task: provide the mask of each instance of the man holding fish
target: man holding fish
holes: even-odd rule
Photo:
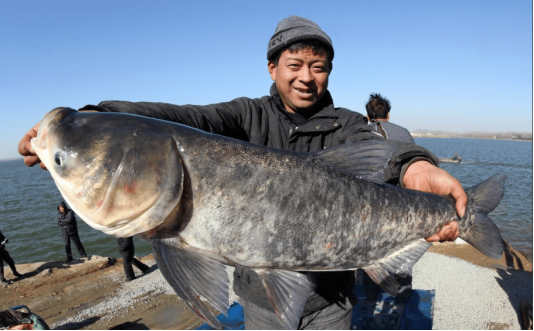
[[[104,101],[97,105],[84,106],[80,111],[114,112],[136,114],[184,124],[204,131],[237,139],[272,148],[302,152],[314,152],[347,143],[371,140],[385,140],[370,129],[364,116],[343,108],[335,108],[328,87],[334,53],[331,38],[315,23],[297,15],[281,20],[268,44],[268,71],[274,83],[271,87],[269,96],[254,99],[240,98],[228,102],[203,106],[186,105],[180,106],[162,103],[111,101]],[[467,196],[459,181],[437,166],[438,162],[434,155],[420,146],[398,143],[385,171],[385,182],[410,189],[444,195],[451,195],[456,201],[456,211],[461,218],[464,214],[467,203]],[[326,272],[304,272],[314,289],[310,291],[298,325],[298,329],[349,329],[354,299],[352,295],[354,271],[330,271]],[[280,323],[260,279],[254,271],[237,267],[234,276],[234,290],[243,300],[245,315],[245,325],[247,329],[280,329],[288,326]],[[28,132],[19,145],[19,153],[25,156],[24,162],[30,167],[38,164],[46,170],[30,144],[30,140],[37,136],[39,124]],[[457,221],[453,221],[443,226],[438,233],[426,238],[427,241],[454,240],[459,234]]]

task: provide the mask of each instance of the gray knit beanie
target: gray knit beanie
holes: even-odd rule
[[[279,50],[296,42],[307,40],[315,40],[321,42],[331,49],[333,59],[334,53],[332,42],[328,35],[313,21],[297,16],[291,16],[280,21],[276,29],[275,33],[271,38],[268,45],[267,60]]]

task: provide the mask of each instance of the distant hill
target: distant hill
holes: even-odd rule
[[[500,139],[528,140],[532,140],[533,135],[532,133],[518,132],[482,132],[478,131],[460,132],[445,131],[439,130],[418,129],[410,132],[413,137],[447,137],[470,138]]]

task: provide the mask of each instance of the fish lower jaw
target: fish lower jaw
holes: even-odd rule
[[[43,142],[39,137],[35,137],[30,140],[30,141],[33,148],[37,148],[35,147],[42,149],[46,148],[46,142]]]
[[[47,167],[48,169],[48,162],[49,158],[47,153],[46,152],[47,147],[45,143],[44,145],[41,140],[36,137],[31,139],[31,149],[30,151],[36,154],[39,158]]]
[[[154,239],[167,239],[180,237],[178,232],[174,233],[167,233],[164,231],[157,231],[160,229],[156,228],[151,229],[137,234],[135,235],[142,239],[148,241]]]
[[[169,217],[161,223],[157,224],[151,223],[152,226],[144,228],[143,230],[136,233],[139,238],[149,241],[153,239],[170,239],[179,237],[181,241],[184,241],[180,235],[182,231],[180,221],[173,217]]]

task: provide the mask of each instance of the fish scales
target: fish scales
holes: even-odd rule
[[[403,190],[387,185],[378,185],[311,162],[308,155],[244,145],[235,140],[207,139],[205,135],[200,136],[187,134],[177,136],[184,149],[181,156],[192,178],[202,178],[193,184],[193,205],[202,207],[196,208],[188,227],[179,235],[190,245],[215,252],[230,259],[239,265],[262,268],[266,267],[296,270],[313,270],[352,269],[374,263],[390,253],[400,244],[409,242],[435,233],[445,220],[456,220],[457,216],[449,201],[437,196],[414,191]],[[361,221],[363,212],[366,216],[366,221]],[[208,162],[203,161],[210,155]]]

